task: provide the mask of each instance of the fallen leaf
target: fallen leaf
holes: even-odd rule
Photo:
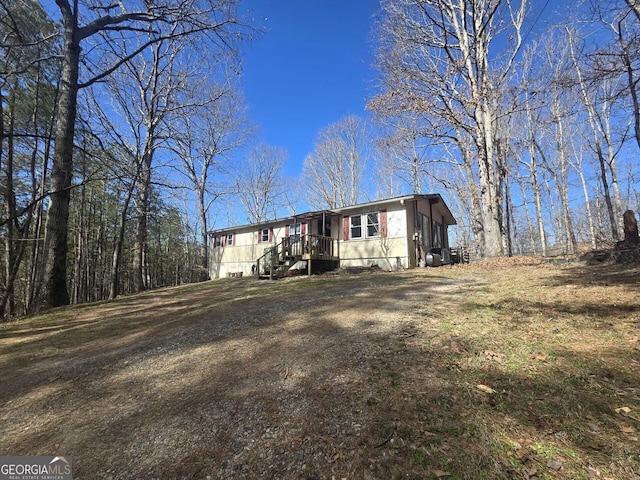
[[[443,478],[451,475],[450,474],[450,473],[440,470],[433,470],[433,472],[437,478]]]
[[[547,358],[545,355],[541,355],[535,354],[531,356],[532,361],[533,360],[540,361],[545,363],[547,362]]]
[[[504,357],[505,359],[505,354],[500,353],[491,351],[490,350],[486,350],[482,352],[484,353],[484,355],[490,360],[496,361],[498,363],[503,363]]]
[[[527,460],[531,455],[532,452],[530,447],[528,445],[521,450],[520,450],[515,453],[515,456],[518,460],[523,461]],[[532,475],[529,476],[533,476],[533,473]]]
[[[631,434],[635,432],[635,430],[633,427],[629,426],[621,426],[620,429],[621,432]]]
[[[620,407],[615,409],[616,413],[618,413],[626,416],[627,415],[631,412],[631,408],[624,406],[626,407]]]
[[[496,393],[496,391],[487,385],[480,384],[476,386],[477,389],[485,393],[490,393],[488,394]]]

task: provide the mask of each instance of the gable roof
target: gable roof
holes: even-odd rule
[[[348,215],[350,211],[360,210],[370,208],[382,208],[386,205],[399,202],[402,204],[409,201],[428,200],[434,204],[441,203],[446,212],[445,219],[448,225],[453,225],[458,224],[440,194],[413,194],[403,196],[395,197],[348,206],[338,208],[306,212],[263,222],[258,223],[233,226],[208,231],[208,235],[223,234],[227,232],[234,232],[240,230],[264,228],[293,220],[295,221],[308,219],[317,218],[323,215],[329,216]]]

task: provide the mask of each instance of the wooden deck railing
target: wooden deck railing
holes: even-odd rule
[[[337,260],[338,256],[337,239],[330,237],[312,234],[306,234],[304,235],[287,237],[283,239],[282,244],[283,248],[280,252],[280,259],[285,260],[291,258],[308,259],[319,260],[317,259],[332,260]]]
[[[279,265],[289,260],[328,260],[335,261],[339,260],[338,244],[338,240],[334,238],[325,236],[310,234],[286,237],[273,247],[267,247],[261,257],[256,260],[256,272],[259,276],[268,274],[272,279],[274,272]]]

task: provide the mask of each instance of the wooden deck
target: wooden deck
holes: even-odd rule
[[[286,274],[287,268],[301,260],[307,262],[307,273],[311,274],[318,266],[328,267],[339,262],[338,240],[332,237],[310,234],[286,237],[280,243],[266,251],[264,255],[257,260],[257,273],[260,278],[277,278]]]

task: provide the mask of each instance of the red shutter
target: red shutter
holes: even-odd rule
[[[285,237],[289,237],[290,228],[288,224],[285,227]]]
[[[382,238],[386,238],[388,234],[387,221],[387,212],[386,210],[382,210],[381,212],[380,210],[380,216],[379,220],[380,224],[380,234]]]
[[[226,234],[221,237],[221,245],[223,248],[226,244],[227,236]]]
[[[258,232],[258,242],[256,243],[261,243],[262,241],[262,230],[261,228]]]
[[[301,234],[304,235],[306,234],[306,229],[307,225],[306,223],[302,223],[301,228]]]
[[[345,241],[349,240],[349,218],[350,217],[346,216],[344,217],[343,218],[343,238]]]
[[[232,244],[230,245],[234,246],[235,245],[236,235],[234,234],[232,234]]]
[[[273,242],[273,228],[269,228],[269,242]]]

